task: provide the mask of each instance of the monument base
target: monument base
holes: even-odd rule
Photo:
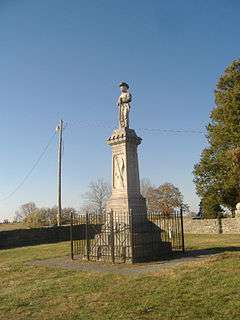
[[[162,239],[162,230],[154,223],[146,219],[143,223],[139,223],[133,224],[131,238],[132,236],[132,262],[138,262],[151,261],[158,260],[162,258],[166,258],[168,256],[172,253],[172,247],[170,242],[164,242]]]
[[[84,256],[91,260],[115,262],[126,262],[133,263],[158,260],[171,255],[172,251],[171,243],[162,241],[162,229],[154,223],[148,220],[146,216],[142,217],[142,221],[139,220],[139,215],[133,215],[126,213],[118,213],[112,212],[106,215],[105,222],[102,226],[101,230],[91,241],[90,239],[86,248]]]

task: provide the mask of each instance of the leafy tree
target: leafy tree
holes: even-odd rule
[[[202,217],[205,218],[218,218],[222,217],[223,210],[222,209],[214,195],[207,195],[209,196],[205,196],[202,201]]]
[[[33,212],[27,215],[24,219],[24,224],[31,228],[35,228],[45,226],[47,225],[46,220],[46,218],[44,214],[41,210],[41,209],[36,208]]]
[[[214,204],[226,206],[233,212],[235,208],[236,203],[240,201],[240,111],[240,60],[237,60],[228,66],[223,74],[218,81],[215,92],[215,98],[216,106],[210,114],[210,122],[207,128],[207,137],[209,146],[202,151],[200,162],[194,166],[194,180],[198,195],[202,198],[209,210]],[[211,207],[207,206],[206,204],[211,202]]]
[[[172,212],[174,208],[179,207],[181,206],[183,201],[183,197],[181,193],[177,187],[170,183],[165,183],[156,188],[152,188],[154,187],[149,188],[147,195],[148,210],[151,211],[160,211],[165,214],[168,215]]]

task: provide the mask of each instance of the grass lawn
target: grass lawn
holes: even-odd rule
[[[99,320],[106,319],[123,320],[134,319],[149,319],[153,320],[184,319],[194,320],[203,319],[235,319],[240,320],[240,251],[231,251],[231,247],[240,247],[240,235],[186,235],[186,246],[191,249],[220,248],[226,247],[226,251],[212,258],[193,263],[189,263],[176,267],[172,267],[165,271],[149,275],[140,275],[136,277],[105,274],[90,274],[77,271],[26,265],[27,261],[63,256],[69,253],[69,243],[63,243],[5,250],[0,250],[0,319],[35,319],[72,319],[95,319]]]

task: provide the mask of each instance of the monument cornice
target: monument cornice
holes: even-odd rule
[[[111,145],[118,144],[124,142],[129,142],[134,144],[137,145],[141,144],[142,139],[136,135],[135,130],[128,128],[121,128],[116,130],[112,133],[112,134],[107,140],[107,144]]]

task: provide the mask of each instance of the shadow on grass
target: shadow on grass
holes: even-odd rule
[[[226,247],[215,247],[203,249],[191,250],[187,250],[185,254],[182,256],[186,256],[195,257],[197,256],[212,255],[227,252],[240,252],[240,246],[230,246]]]
[[[201,249],[190,249],[185,251],[185,253],[179,252],[173,252],[172,256],[166,257],[162,260],[173,260],[183,258],[181,259],[190,258],[196,258],[206,256],[211,256],[222,253],[229,252],[239,252],[240,254],[240,246],[230,246],[226,247],[216,247]]]

